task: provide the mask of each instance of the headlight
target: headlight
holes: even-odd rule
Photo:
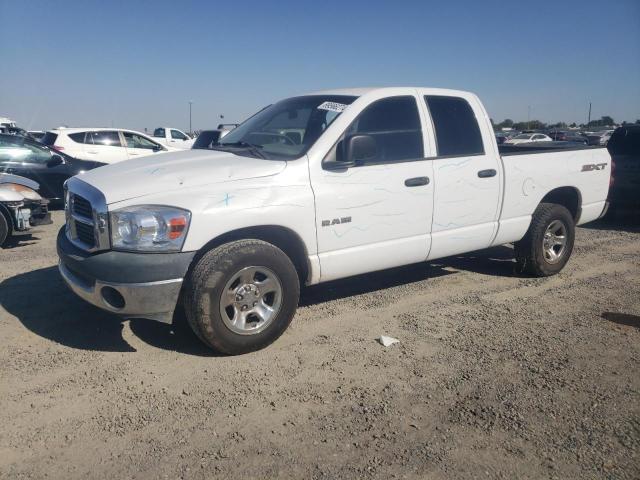
[[[109,213],[110,220],[112,247],[116,250],[159,252],[180,251],[185,240],[190,220],[190,212],[185,210],[172,207],[150,205],[142,206],[127,207]]]
[[[31,200],[41,200],[42,198],[37,192],[30,188],[19,184],[9,183],[0,184],[0,188],[6,189],[18,193],[24,197]]]

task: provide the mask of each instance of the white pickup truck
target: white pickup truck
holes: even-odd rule
[[[520,270],[539,277],[559,273],[572,254],[575,226],[599,218],[605,209],[610,177],[610,158],[606,149],[589,147],[530,149],[512,146],[508,155],[499,152],[487,113],[476,95],[462,91],[422,88],[339,89],[290,98],[273,104],[237,127],[209,150],[194,150],[132,160],[91,171],[67,181],[66,208],[67,224],[58,234],[59,270],[72,290],[96,306],[129,317],[140,317],[170,322],[179,301],[184,307],[188,321],[202,342],[220,351],[234,355],[262,348],[277,339],[292,321],[298,302],[300,287],[387,268],[425,261],[513,242]]]
[[[191,149],[195,140],[189,136],[189,135],[181,130],[169,127],[159,127],[154,130],[153,137],[155,140],[167,146],[179,149]]]

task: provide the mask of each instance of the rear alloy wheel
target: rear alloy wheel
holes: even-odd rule
[[[544,233],[543,242],[543,254],[546,261],[550,264],[558,263],[563,257],[567,244],[567,229],[563,222],[559,220],[554,220],[549,225]]]
[[[519,271],[540,277],[554,275],[561,271],[568,261],[573,249],[575,234],[574,220],[567,208],[561,205],[548,203],[541,203],[535,211],[529,228],[524,238],[515,244],[515,253]]]

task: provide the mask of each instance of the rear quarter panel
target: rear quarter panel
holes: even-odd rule
[[[516,241],[522,238],[526,232],[530,223],[532,214],[545,195],[559,187],[573,187],[579,192],[581,203],[581,213],[577,224],[581,224],[597,219],[603,211],[608,194],[611,165],[610,154],[603,148],[510,155],[501,156],[505,174],[505,184],[499,231],[493,243],[495,245]]]

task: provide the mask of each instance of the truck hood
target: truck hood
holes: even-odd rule
[[[133,160],[128,160],[92,170],[81,175],[80,179],[100,190],[109,204],[152,194],[180,189],[187,190],[197,186],[276,175],[286,169],[286,161],[270,160],[241,156],[226,152],[206,150],[189,150],[149,156]]]

